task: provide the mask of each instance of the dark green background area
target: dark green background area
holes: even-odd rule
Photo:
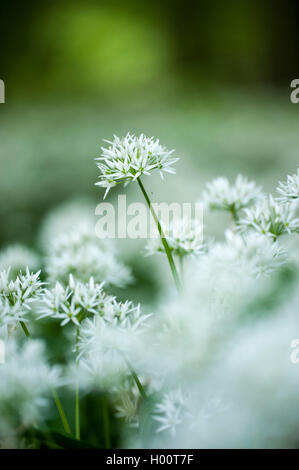
[[[102,199],[102,192],[93,186],[98,176],[93,159],[99,155],[102,140],[128,131],[156,136],[181,157],[176,176],[168,176],[163,184],[155,177],[145,180],[154,200],[194,201],[198,199],[207,180],[220,174],[233,178],[240,172],[254,178],[267,189],[274,190],[277,180],[295,171],[298,158],[298,107],[290,102],[290,82],[297,74],[299,4],[296,0],[284,1],[210,1],[149,0],[107,1],[54,1],[49,2],[2,1],[0,8],[0,77],[6,84],[6,103],[0,106],[0,246],[18,240],[34,246],[40,223],[51,209],[67,200],[88,195],[96,203]],[[133,184],[126,188],[134,199],[141,197]],[[117,192],[113,191],[108,199],[114,201]]]

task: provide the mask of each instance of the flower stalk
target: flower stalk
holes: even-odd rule
[[[148,195],[139,176],[137,179],[140,188],[143,194],[152,216],[155,222],[167,257],[170,267],[175,284],[178,292],[181,293],[182,289],[181,283],[179,278],[174,260],[171,251],[164,233],[159,220],[155,212]]]

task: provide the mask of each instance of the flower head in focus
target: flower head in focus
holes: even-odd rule
[[[36,273],[31,273],[27,267],[26,274],[19,274],[15,280],[10,280],[10,270],[0,272],[0,303],[1,307],[0,322],[3,324],[11,324],[16,323],[21,320],[24,321],[26,315],[31,309],[31,304],[36,301],[41,297],[43,290],[43,284],[39,279],[40,270]]]
[[[103,284],[96,284],[91,277],[88,283],[84,283],[77,281],[70,274],[68,286],[64,286],[58,282],[50,289],[45,289],[44,295],[40,303],[39,308],[40,318],[50,317],[61,320],[61,327],[71,322],[80,327],[81,321],[88,316],[100,314],[109,298],[103,291]]]
[[[238,175],[234,184],[230,184],[229,180],[224,177],[219,177],[207,184],[207,188],[203,193],[203,200],[206,207],[210,210],[223,210],[232,212],[235,216],[242,208],[248,207],[261,197],[261,187],[256,186],[255,182],[249,180],[242,175]]]
[[[295,207],[289,204],[281,204],[271,196],[260,201],[254,206],[250,208],[245,208],[243,217],[239,220],[239,229],[244,232],[249,229],[254,230],[264,235],[269,236],[275,240],[279,236],[283,234],[289,234],[293,232],[298,232],[299,228],[299,219],[296,218]]]
[[[285,182],[279,182],[279,186],[278,186],[277,190],[280,194],[279,200],[283,203],[291,203],[293,202],[298,204],[299,198],[299,169],[298,167],[297,172],[297,173],[291,176],[289,174],[287,177],[287,181]]]
[[[104,141],[109,144],[107,148],[102,147],[102,157],[96,158],[98,167],[100,171],[99,181],[95,184],[106,189],[104,199],[111,188],[118,184],[123,183],[127,184],[132,181],[143,175],[150,175],[153,170],[159,170],[161,176],[163,179],[163,172],[176,173],[172,165],[179,159],[172,156],[173,150],[170,151],[160,144],[159,140],[152,137],[148,138],[142,133],[139,137],[129,133],[124,137],[120,138],[114,135],[114,141]]]

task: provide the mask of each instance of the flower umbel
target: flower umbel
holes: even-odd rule
[[[291,176],[289,174],[287,177],[287,181],[285,182],[279,182],[279,186],[278,186],[277,190],[280,194],[279,200],[283,203],[289,203],[294,202],[298,204],[299,198],[299,169],[298,167],[297,172],[297,173]]]
[[[207,184],[207,188],[203,193],[203,200],[208,209],[213,210],[224,210],[232,212],[234,215],[242,209],[249,206],[261,197],[261,187],[256,186],[255,182],[249,180],[242,175],[238,175],[234,184],[231,184],[227,178],[223,177],[219,177]]]
[[[27,267],[26,274],[21,274],[14,280],[10,280],[10,270],[0,272],[0,301],[1,309],[0,322],[6,324],[16,323],[24,320],[24,316],[31,310],[31,304],[40,298],[43,288],[43,284],[39,279],[40,270],[36,273],[31,273]]]
[[[189,255],[198,255],[204,252],[203,239],[203,228],[201,223],[195,219],[191,219],[187,217],[172,220],[168,227],[164,228],[162,223],[163,231],[168,243],[170,249],[175,256],[182,257]],[[165,250],[161,241],[159,238],[151,238],[147,244],[146,249],[147,255],[152,255],[158,253],[165,253]]]
[[[239,223],[239,227],[241,231],[245,231],[249,229],[253,229],[260,233],[271,237],[275,239],[279,236],[286,233],[298,232],[299,228],[299,220],[296,216],[294,206],[287,204],[281,204],[270,195],[268,198],[261,201],[253,207],[244,209],[244,214]]]
[[[160,144],[159,140],[152,137],[149,138],[142,134],[138,137],[133,134],[128,133],[125,137],[120,138],[115,135],[113,141],[104,140],[110,145],[106,148],[102,146],[102,156],[95,159],[98,161],[97,165],[100,171],[100,181],[95,184],[106,189],[104,199],[111,188],[120,183],[127,184],[132,181],[136,181],[141,175],[150,175],[152,170],[159,170],[161,176],[163,179],[163,172],[176,173],[172,165],[179,159],[172,157],[174,150],[168,150]]]

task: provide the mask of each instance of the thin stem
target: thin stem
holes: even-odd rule
[[[107,397],[105,394],[103,397],[103,417],[104,429],[105,445],[106,449],[110,449],[111,448],[110,433],[110,426],[109,413],[108,406]]]
[[[80,440],[80,405],[79,388],[78,375],[77,373],[76,381],[75,400],[75,436],[77,440]],[[77,328],[76,337],[76,352],[78,355],[78,346],[79,332],[79,328]]]
[[[27,338],[30,338],[31,336],[29,331],[25,323],[26,322],[20,321],[20,324]]]
[[[52,392],[54,400],[58,410],[64,429],[66,433],[72,435],[69,424],[66,417],[62,404],[60,400],[57,392],[55,388],[52,388]],[[31,335],[26,325],[23,321],[20,321],[20,324],[27,338],[31,338]]]
[[[152,206],[151,202],[147,193],[139,176],[137,180],[141,190],[144,196],[153,218],[157,226],[160,237],[166,254],[174,280],[178,292],[181,292],[182,288],[175,264],[173,259],[172,254],[166,239],[162,228],[158,218]]]
[[[237,212],[234,205],[232,205],[230,210],[231,212],[233,224],[233,229],[235,229],[238,223],[238,217]]]
[[[180,272],[180,276],[183,283],[184,281],[184,256],[179,256],[179,260]]]
[[[72,434],[71,431],[70,427],[65,414],[62,404],[58,395],[55,389],[52,389],[52,391],[53,397],[55,402],[61,419],[64,429],[67,434]]]

